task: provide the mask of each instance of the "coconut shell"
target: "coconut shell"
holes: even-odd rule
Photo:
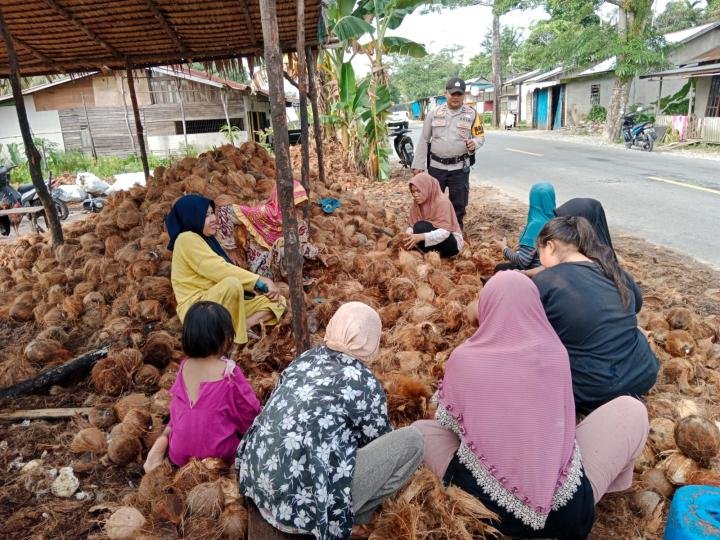
[[[670,419],[659,417],[661,418],[654,418],[650,423],[648,439],[652,445],[656,453],[658,453],[676,448],[676,443],[674,435],[675,429],[675,423]]]
[[[142,446],[138,438],[123,434],[121,434],[110,439],[108,446],[108,457],[113,464],[124,466],[138,459],[142,450]]]
[[[46,363],[52,361],[62,361],[70,357],[70,353],[64,349],[61,343],[52,339],[45,339],[37,338],[29,343],[24,350],[25,357],[31,362],[36,363]]]
[[[191,489],[187,496],[187,504],[190,511],[191,515],[204,517],[217,518],[223,510],[224,504],[224,494],[220,485],[218,482],[204,482]]]
[[[106,438],[104,433],[96,427],[90,427],[80,430],[74,437],[70,445],[70,451],[74,453],[83,453],[87,452],[98,455],[106,453],[107,447]]]
[[[149,408],[151,401],[148,397],[141,393],[133,393],[125,396],[118,400],[114,406],[115,412],[120,421],[123,421],[130,410],[135,409],[147,410]]]
[[[91,424],[97,428],[106,429],[116,423],[117,419],[113,409],[107,408],[93,407],[88,415],[88,419]]]
[[[690,356],[695,348],[695,342],[691,335],[686,330],[673,330],[668,333],[664,346],[667,351],[674,356],[679,357]]]
[[[151,512],[154,518],[165,520],[177,525],[181,523],[185,510],[185,503],[182,496],[174,489],[171,486],[168,490],[159,494],[151,500]]]
[[[644,471],[641,477],[641,484],[644,489],[656,492],[666,498],[670,499],[674,492],[675,488],[667,479],[661,470],[655,468]]]
[[[696,472],[699,468],[698,464],[693,460],[685,456],[679,452],[677,452],[670,455],[662,464],[663,469],[669,482],[675,485],[687,485],[692,474]]]
[[[211,481],[211,477],[210,473],[207,469],[199,460],[191,459],[188,463],[179,469],[175,474],[172,485],[181,492],[188,492],[198,485]]]
[[[137,438],[141,438],[153,429],[153,420],[148,410],[144,410],[133,408],[128,411],[122,420],[123,432],[129,435]]]
[[[716,456],[720,450],[720,431],[714,423],[704,417],[695,415],[691,415],[680,420],[675,428],[675,437],[678,447],[683,454],[704,466],[708,466],[710,461]]]
[[[233,503],[226,506],[220,517],[220,526],[222,530],[223,537],[229,539],[240,539],[245,538],[248,525],[248,515],[246,509],[239,504]]]
[[[140,511],[132,507],[124,506],[117,509],[108,519],[105,525],[105,531],[110,540],[130,540],[136,538],[145,524],[146,520]]]
[[[691,312],[689,309],[682,307],[674,307],[667,312],[667,320],[671,329],[676,330],[689,330],[693,324],[693,317]]]

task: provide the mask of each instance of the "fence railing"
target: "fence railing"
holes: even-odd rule
[[[655,124],[659,126],[665,126],[677,132],[681,141],[693,139],[698,139],[703,142],[720,143],[720,117],[704,117],[673,115],[656,115]]]

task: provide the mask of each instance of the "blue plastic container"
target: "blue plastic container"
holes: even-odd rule
[[[664,540],[693,540],[720,539],[720,487],[700,486],[685,486],[676,491],[671,504],[664,536]]]

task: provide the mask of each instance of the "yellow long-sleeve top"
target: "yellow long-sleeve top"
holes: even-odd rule
[[[177,236],[173,251],[171,271],[171,282],[176,299],[178,316],[183,319],[186,312],[192,304],[200,299],[206,291],[224,279],[230,277],[235,277],[241,282],[244,289],[252,292],[256,282],[261,276],[231,264],[215,253],[199,234],[191,232],[184,232]]]

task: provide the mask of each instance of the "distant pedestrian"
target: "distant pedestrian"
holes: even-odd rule
[[[453,76],[446,84],[446,103],[439,106],[427,115],[418,143],[418,147],[412,165],[414,175],[425,171],[438,180],[441,191],[445,191],[446,186],[460,226],[464,227],[463,221],[469,197],[469,169],[475,162],[475,151],[485,143],[482,118],[473,108],[464,104],[466,85],[462,79]]]

